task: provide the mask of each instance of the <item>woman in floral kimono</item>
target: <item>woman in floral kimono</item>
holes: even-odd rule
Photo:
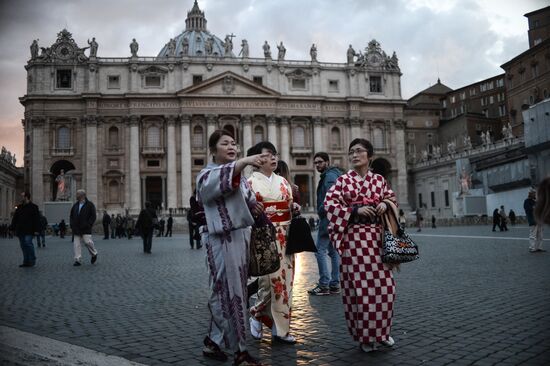
[[[332,241],[341,256],[341,283],[346,322],[353,339],[360,343],[361,349],[365,352],[376,350],[379,345],[393,347],[394,341],[390,335],[392,321],[395,286],[391,266],[382,262],[381,255],[383,235],[382,217],[386,212],[397,208],[394,194],[383,177],[370,171],[369,164],[373,154],[373,146],[369,141],[357,138],[349,145],[349,158],[352,169],[338,178],[335,184],[327,192],[324,204],[329,222],[329,233]]]
[[[201,227],[201,240],[206,247],[210,278],[211,293],[208,304],[211,315],[209,334],[204,340],[203,356],[223,361],[227,360],[227,356],[221,349],[222,344],[234,352],[234,365],[259,365],[261,364],[247,353],[245,343],[247,302],[246,285],[248,274],[248,265],[250,228],[254,221],[252,214],[259,215],[262,211],[262,206],[256,200],[241,172],[248,165],[260,166],[268,161],[267,154],[250,156],[236,161],[237,146],[230,132],[223,130],[217,130],[209,137],[209,147],[214,159],[200,173],[197,178],[197,201],[205,209],[206,225]]]
[[[290,328],[292,293],[295,260],[294,255],[285,255],[287,230],[291,220],[292,196],[292,188],[285,178],[273,173],[277,166],[277,152],[274,146],[269,142],[260,142],[249,150],[248,154],[270,154],[270,162],[261,166],[258,171],[253,172],[249,179],[249,183],[256,196],[257,200],[263,203],[265,213],[276,228],[277,243],[281,265],[277,272],[259,277],[257,300],[250,310],[251,315],[250,322],[251,333],[254,338],[261,339],[262,335],[262,324],[272,329],[273,339],[283,343],[292,344],[296,343],[296,339],[290,334]]]

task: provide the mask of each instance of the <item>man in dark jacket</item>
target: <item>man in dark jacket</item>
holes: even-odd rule
[[[310,294],[318,296],[340,293],[339,278],[339,263],[340,259],[338,253],[330,241],[328,231],[328,221],[324,207],[324,202],[327,191],[332,187],[341,173],[336,167],[330,167],[329,155],[325,152],[317,152],[314,157],[314,162],[316,170],[321,174],[319,183],[317,187],[317,211],[319,218],[316,258],[320,277],[317,286],[307,292]],[[327,253],[331,263],[331,267],[330,272],[327,264]]]
[[[165,237],[169,237],[168,236],[172,237],[173,218],[171,214],[170,213],[169,216],[167,220],[167,227]]]
[[[103,214],[102,222],[104,233],[104,240],[108,240],[109,238],[109,228],[111,220],[111,218],[108,214],[107,211],[104,211],[104,216]]]
[[[141,210],[136,223],[136,227],[139,231],[142,237],[143,241],[143,252],[147,254],[151,254],[152,244],[152,240],[154,229],[154,224],[157,219],[157,216],[150,202],[145,202],[145,208]]]
[[[542,225],[537,223],[534,216],[534,210],[536,203],[536,191],[533,189],[531,189],[528,194],[528,198],[524,202],[524,208],[526,216],[529,226],[529,243],[530,241],[529,251],[533,253],[536,252],[542,252],[546,251],[542,248],[543,235],[542,237]]]
[[[70,215],[70,224],[74,237],[74,266],[81,266],[81,242],[84,242],[91,256],[91,263],[94,264],[96,262],[98,253],[92,240],[92,229],[96,219],[96,209],[93,203],[86,198],[86,194],[84,190],[80,189],[76,193],[77,202],[72,207]]]
[[[32,239],[34,235],[38,234],[40,227],[40,218],[38,206],[31,202],[31,197],[29,191],[21,192],[22,204],[18,205],[11,222],[10,229],[14,231],[20,242],[20,246],[23,253],[23,263],[18,267],[33,267],[36,262],[36,258]]]
[[[41,211],[39,211],[40,219],[40,223],[39,232],[37,236],[36,235],[37,241],[37,246],[40,247],[45,247],[45,234],[47,229],[48,223],[47,218],[43,215]]]

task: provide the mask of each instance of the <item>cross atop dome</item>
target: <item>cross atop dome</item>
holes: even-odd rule
[[[186,26],[186,30],[193,31],[193,30],[198,31],[206,31],[206,27],[207,21],[205,17],[204,12],[200,10],[197,0],[195,0],[192,10],[187,13]]]

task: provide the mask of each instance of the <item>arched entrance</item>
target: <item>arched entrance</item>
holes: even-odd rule
[[[70,161],[64,160],[59,160],[54,163],[50,168],[50,172],[52,175],[51,188],[52,196],[52,200],[61,201],[72,200],[72,195],[74,194],[73,189],[76,183],[73,178],[72,173],[75,169],[75,167]],[[64,192],[59,192],[60,188]]]

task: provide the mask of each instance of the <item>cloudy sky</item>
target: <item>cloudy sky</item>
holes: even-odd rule
[[[547,6],[546,0],[277,0],[199,0],[199,6],[205,11],[209,30],[221,38],[231,32],[236,35],[236,46],[243,37],[249,41],[251,57],[263,57],[261,46],[267,39],[274,50],[276,42],[283,41],[287,49],[286,59],[309,60],[309,48],[312,43],[317,43],[318,59],[322,62],[345,62],[347,45],[352,44],[357,51],[365,48],[371,39],[377,39],[388,55],[396,50],[402,72],[402,90],[405,99],[435,83],[438,77],[449,87],[456,88],[502,73],[500,65],[528,48],[526,13]],[[192,0],[0,0],[0,143],[18,156],[17,166],[22,164],[23,148],[23,131],[21,125],[24,110],[17,99],[26,93],[26,73],[24,67],[30,56],[29,46],[33,39],[39,39],[39,45],[46,47],[54,43],[58,32],[66,26],[80,47],[87,46],[87,39],[95,37],[99,44],[98,56],[122,57],[130,55],[128,44],[135,37],[140,45],[139,55],[155,57],[165,43],[184,29],[186,14],[193,6]]]

